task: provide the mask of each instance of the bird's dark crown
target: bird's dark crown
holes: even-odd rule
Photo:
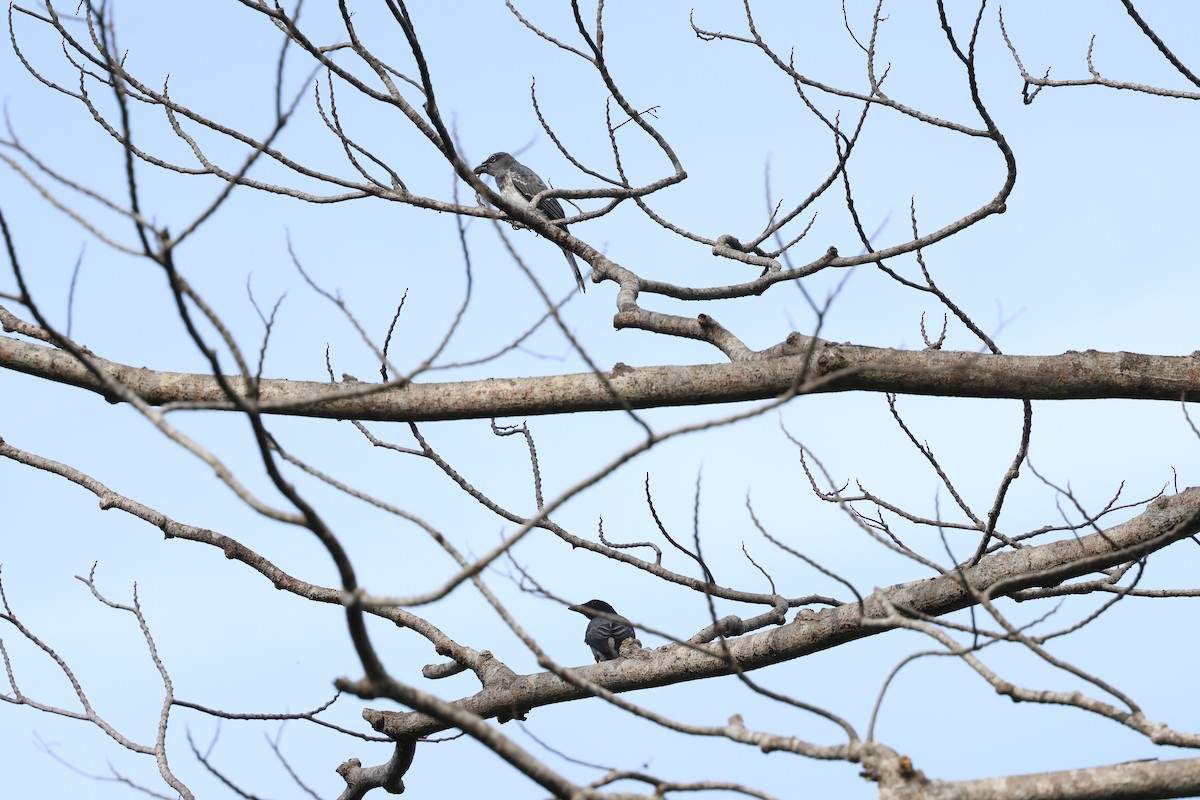
[[[604,601],[596,599],[594,599],[580,605],[593,610],[605,612],[611,614],[616,614],[615,609],[608,603]]]
[[[489,171],[490,167],[506,159],[512,160],[512,156],[505,152],[501,151],[493,154],[473,170],[477,174],[481,174]]]

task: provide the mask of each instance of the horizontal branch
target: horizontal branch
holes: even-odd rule
[[[816,341],[808,371],[800,354],[722,364],[636,367],[619,364],[602,379],[590,373],[459,382],[402,384],[334,383],[264,379],[259,388],[263,412],[325,418],[385,421],[444,420],[619,410],[626,404],[635,408],[722,403],[773,398],[792,390],[800,376],[806,377],[804,392],[865,391],[941,396],[1057,400],[1107,398],[1174,400],[1200,397],[1200,357],[1073,351],[1054,356],[1009,356],[933,350],[909,351]],[[213,376],[136,368],[92,356],[94,365],[125,385],[150,404],[196,404],[204,408],[234,410]],[[72,355],[51,347],[0,336],[0,367],[104,393],[96,379]],[[805,352],[813,340],[793,333],[784,351]],[[613,397],[609,387],[623,395],[624,403]]]
[[[910,780],[899,783],[894,787],[881,787],[880,797],[884,800],[919,797],[923,800],[1010,800],[1017,797],[1027,800],[1159,800],[1163,798],[1195,797],[1200,791],[1200,759],[1182,759],[1170,761],[1139,761],[1062,771],[963,781],[932,781]]]
[[[891,607],[926,616],[940,616],[969,606],[979,594],[1009,594],[1032,586],[1057,583],[1138,558],[1200,531],[1200,487],[1192,487],[1176,495],[1157,498],[1140,515],[1101,532],[1042,545],[995,553],[956,574],[944,575],[879,589],[862,601],[816,612],[801,611],[793,622],[755,634],[726,640],[732,656],[744,672],[787,661],[891,629],[883,620]],[[717,644],[699,647],[674,644],[577,669],[577,674],[615,693],[732,674]],[[533,708],[588,697],[588,692],[549,672],[519,676],[488,686],[474,695],[457,701],[455,705],[481,717],[514,717]],[[449,727],[446,723],[420,712],[388,712],[366,709],[363,717],[378,731],[392,737],[426,736]],[[1140,719],[1129,723],[1160,743],[1200,745],[1194,735],[1172,733],[1167,727]]]

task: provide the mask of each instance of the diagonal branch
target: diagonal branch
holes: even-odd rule
[[[1142,514],[1099,533],[985,556],[978,565],[955,572],[880,589],[862,600],[814,613],[802,612],[789,624],[739,638],[727,638],[728,653],[743,672],[791,660],[895,628],[883,621],[894,606],[911,613],[935,618],[972,605],[977,594],[991,597],[1012,594],[1029,587],[1055,584],[1128,561],[1200,532],[1200,486],[1154,500]],[[731,669],[719,646],[672,645],[649,651],[648,658],[626,658],[578,668],[578,675],[614,693],[680,683],[730,674]],[[590,693],[550,673],[517,676],[509,683],[493,685],[454,703],[455,707],[486,718],[510,712],[515,706],[525,709],[579,699]],[[378,731],[392,738],[429,735],[454,725],[418,712],[397,713],[367,709],[363,717]],[[1161,743],[1200,746],[1200,735],[1175,733],[1161,724],[1139,719],[1132,726]]]

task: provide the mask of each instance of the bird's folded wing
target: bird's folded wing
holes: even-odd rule
[[[594,632],[598,640],[616,639],[627,638],[632,635],[632,629],[627,625],[619,622],[604,620],[595,620],[588,633]]]
[[[512,173],[512,184],[524,197],[527,201],[548,188],[539,176],[527,169],[515,169]],[[536,207],[552,221],[557,221],[565,218],[563,208],[556,198],[543,198]]]

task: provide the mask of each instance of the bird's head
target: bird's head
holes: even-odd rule
[[[501,168],[510,165],[514,160],[512,156],[505,152],[497,152],[490,156],[473,170],[475,174],[487,174],[495,176],[497,171]]]
[[[569,606],[569,610],[580,613],[590,618],[595,617],[598,611],[605,614],[615,615],[616,611],[611,605],[606,602],[601,600],[594,599],[582,604]]]

